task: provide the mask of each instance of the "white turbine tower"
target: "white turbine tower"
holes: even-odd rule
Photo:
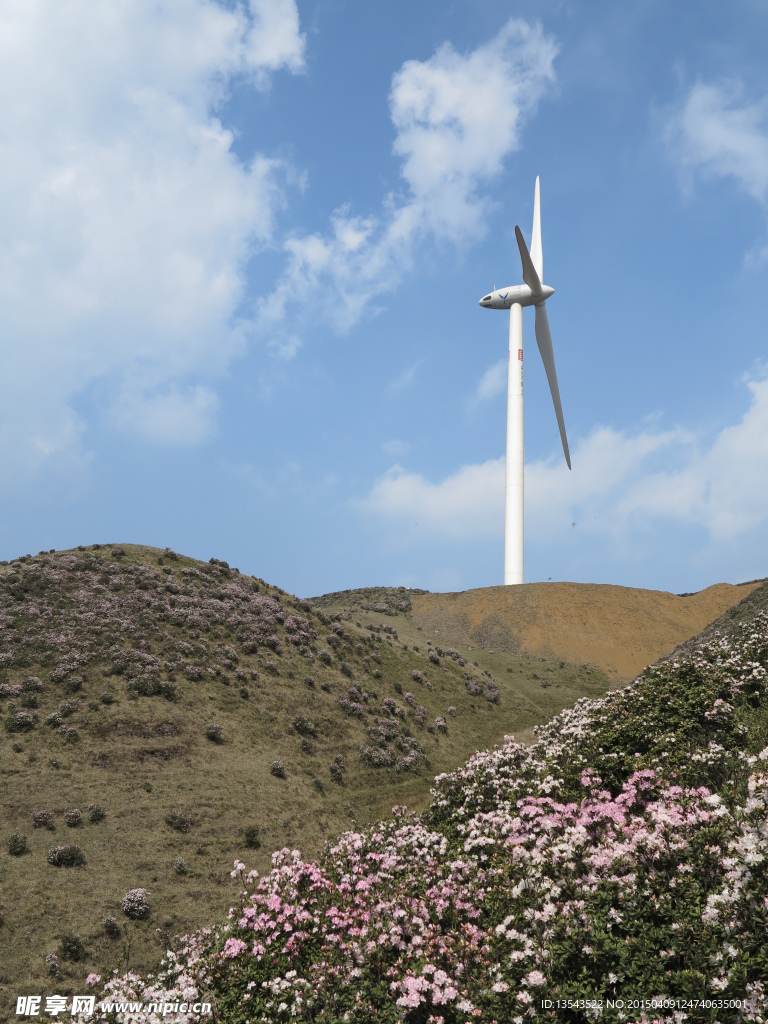
[[[493,291],[478,302],[485,308],[510,310],[509,336],[508,393],[505,505],[505,554],[504,585],[524,583],[524,442],[523,419],[523,335],[522,306],[535,306],[535,335],[546,373],[553,401],[565,457],[569,470],[571,465],[557,379],[552,343],[545,303],[555,290],[543,283],[543,265],[540,212],[540,184],[538,176],[535,183],[534,210],[531,249],[529,253],[519,226],[514,227],[521,258],[524,284]]]

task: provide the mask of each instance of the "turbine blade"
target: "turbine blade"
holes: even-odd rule
[[[537,343],[544,365],[552,397],[566,462],[570,470],[571,463],[562,409],[556,372],[552,341],[545,304],[543,302],[535,306],[535,332]]]
[[[541,294],[541,282],[530,256],[520,229],[517,225],[515,231],[521,258],[523,271],[522,275],[525,283],[531,289],[531,293],[535,296]]]
[[[540,281],[544,281],[543,268],[543,255],[541,237],[540,196],[540,179],[537,175],[535,185],[534,208],[533,218],[532,237],[530,252],[531,259],[538,275]]]

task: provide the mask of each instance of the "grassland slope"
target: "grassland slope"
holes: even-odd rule
[[[394,804],[424,807],[434,774],[454,769],[476,750],[548,719],[583,696],[604,694],[610,681],[595,670],[443,645],[414,626],[407,613],[413,593],[396,591],[406,608],[323,609],[214,559],[206,563],[158,549],[120,543],[26,556],[0,568],[0,895],[0,1020],[17,993],[80,993],[87,970],[150,969],[173,936],[221,919],[237,893],[228,871],[236,856],[265,871],[272,850],[289,845],[312,857],[353,819],[362,825],[386,814]],[[149,918],[127,919],[121,900],[132,888],[149,891]]]
[[[412,621],[439,642],[540,658],[596,665],[614,681],[627,681],[678,645],[701,632],[708,624],[748,596],[759,584],[755,582],[734,586],[720,583],[695,594],[685,595],[608,585],[561,583],[542,583],[511,587],[493,587],[446,594],[413,594],[410,600]]]

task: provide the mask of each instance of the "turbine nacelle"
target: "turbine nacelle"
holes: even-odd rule
[[[514,302],[523,306],[536,305],[544,301],[554,294],[554,289],[549,286],[541,284],[539,293],[534,294],[528,285],[524,284],[495,290],[478,301],[482,308],[497,309],[508,309]]]

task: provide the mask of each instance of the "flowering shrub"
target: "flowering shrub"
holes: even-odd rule
[[[54,817],[52,812],[47,810],[35,810],[32,815],[34,828],[45,828],[49,830],[54,830],[55,828]]]
[[[116,918],[112,915],[107,915],[104,919],[102,924],[105,934],[110,938],[114,939],[120,937],[122,933],[121,927]]]
[[[9,733],[24,732],[30,731],[34,728],[36,716],[30,711],[16,711],[7,717],[5,721],[5,728]]]
[[[177,857],[174,862],[174,869],[177,874],[182,876],[187,874],[187,869],[185,861],[182,857]]]
[[[286,770],[284,764],[281,760],[274,760],[270,765],[270,773],[277,778],[284,779],[286,778]]]
[[[603,1021],[765,1021],[768,1014],[768,875],[767,618],[762,616],[728,636],[716,636],[675,662],[651,668],[630,686],[596,701],[582,700],[540,730],[536,744],[525,748],[510,737],[499,747],[475,755],[461,770],[437,778],[430,808],[420,817],[396,808],[390,820],[342,836],[317,862],[305,862],[297,850],[274,853],[271,872],[262,878],[236,861],[234,874],[243,880],[241,903],[224,925],[187,937],[181,950],[169,957],[156,983],[173,992],[190,985],[212,992],[219,1018],[231,1024],[282,1021],[457,1023],[473,1020],[521,1023],[531,1019],[581,1021],[579,1013],[546,1016],[540,1000],[603,999]],[[621,998],[741,999],[741,1011],[659,1009],[628,1016],[605,1000]],[[112,982],[111,990],[141,987],[131,978]]]
[[[213,742],[219,744],[223,743],[223,727],[219,724],[211,723],[206,728],[206,737]]]
[[[105,818],[105,809],[99,805],[93,804],[88,804],[88,816],[91,823],[97,823],[101,821]]]
[[[291,721],[291,725],[296,732],[303,736],[309,736],[316,737],[317,733],[316,726],[311,721],[301,714],[297,714]]]
[[[338,700],[339,707],[348,715],[360,718],[364,718],[366,713],[366,709],[364,705],[360,703],[358,699],[360,695],[356,690],[350,689],[349,694],[341,696]]]
[[[165,820],[166,824],[176,831],[183,833],[189,832],[192,826],[192,819],[185,812],[178,810],[173,810],[166,816]]]
[[[330,766],[329,770],[332,780],[338,784],[343,784],[343,775],[345,768],[342,755],[337,755]]]
[[[499,703],[500,699],[500,692],[495,681],[491,680],[486,684],[485,693],[486,700],[490,703],[495,704]]]
[[[136,888],[128,891],[122,898],[121,903],[122,909],[125,915],[132,919],[144,919],[148,917],[150,913],[150,907],[148,901],[149,893],[143,888]]]
[[[82,818],[82,814],[80,810],[75,808],[64,811],[64,820],[67,826],[72,828],[77,827],[81,824]]]
[[[86,858],[83,851],[79,846],[73,845],[60,845],[50,849],[47,857],[48,863],[57,867],[62,867],[83,866],[86,862]]]

